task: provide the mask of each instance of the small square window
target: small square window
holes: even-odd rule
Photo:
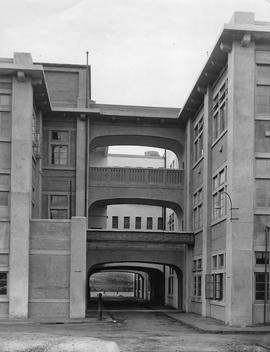
[[[54,141],[68,142],[69,133],[66,131],[52,131],[51,134],[51,139]]]

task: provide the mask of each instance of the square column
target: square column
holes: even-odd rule
[[[87,239],[86,235],[87,227],[87,219],[84,217],[72,217],[71,222],[71,233],[70,250],[71,254],[70,265],[70,318],[84,318],[86,309],[86,259]]]
[[[9,265],[9,316],[19,318],[27,318],[28,314],[28,297],[29,275],[29,223],[31,207],[32,169],[32,124],[33,102],[33,94],[31,78],[22,76],[19,81],[16,76],[13,79],[12,102],[12,133],[11,156],[11,182],[10,205],[10,242]],[[22,61],[26,64],[32,63],[30,55],[22,54],[15,55],[14,60],[15,64]]]
[[[226,255],[226,322],[231,325],[240,325],[244,326],[252,323],[253,285],[253,242],[254,220],[254,105],[255,67],[255,45],[252,41],[246,46],[241,46],[240,42],[234,42],[228,58],[228,159],[227,166],[228,192],[232,199],[232,206],[240,209],[233,212],[240,219],[231,221],[229,215],[227,222]],[[230,206],[227,201],[227,212],[230,213]]]

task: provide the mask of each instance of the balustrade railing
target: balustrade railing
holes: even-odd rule
[[[160,169],[148,168],[132,168],[110,167],[89,167],[89,178],[90,184],[97,183],[118,183],[137,184],[162,185],[173,186],[182,185],[184,180],[184,170],[165,169],[159,168]]]

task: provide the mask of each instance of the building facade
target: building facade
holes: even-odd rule
[[[89,276],[93,273],[110,267],[151,275],[153,296],[159,303],[164,302],[164,287],[171,292],[171,299],[178,308],[223,320],[228,324],[242,326],[270,321],[269,292],[269,251],[267,243],[270,209],[268,189],[270,182],[269,164],[270,158],[270,23],[255,21],[253,13],[235,13],[230,22],[226,24],[182,109],[142,107],[98,104],[91,100],[89,66],[33,63],[30,54],[14,53],[14,59],[0,59],[0,293],[0,316],[13,317],[58,316],[67,317],[84,317],[86,312]],[[105,221],[107,207],[121,204],[149,205],[166,208],[166,218],[171,227],[162,230],[134,229],[107,229]],[[133,145],[163,148],[174,153],[174,158],[168,153],[166,158],[167,168],[121,167],[104,165],[106,148],[111,145]],[[165,277],[158,267],[166,264]],[[177,288],[173,287],[173,277],[177,277]]]

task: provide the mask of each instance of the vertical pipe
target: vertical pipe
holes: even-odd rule
[[[163,229],[165,232],[166,228],[166,207],[162,207],[162,211],[163,225]],[[165,148],[164,153],[164,170],[165,168],[164,172],[166,173],[167,161],[166,159],[167,157],[167,152]],[[165,178],[166,176],[166,175],[165,173]]]
[[[89,218],[88,217],[88,181],[89,167],[88,163],[89,153],[88,149],[89,147],[89,119],[88,115],[86,115],[85,128],[85,137],[86,135],[85,142],[85,217]],[[89,53],[87,50],[86,55],[86,97],[85,106],[87,110],[89,107],[89,95],[90,85],[89,78],[90,80],[89,69],[89,64],[88,59]]]
[[[264,324],[266,324],[266,313],[267,295],[268,287],[267,270],[267,266],[268,248],[268,238],[269,228],[267,225],[265,228],[265,260],[264,285]]]
[[[69,199],[69,206],[70,212],[69,216],[70,214],[70,220],[72,216],[72,180],[70,180],[70,184],[69,187],[70,185],[69,189],[70,187],[69,194],[70,194]]]

